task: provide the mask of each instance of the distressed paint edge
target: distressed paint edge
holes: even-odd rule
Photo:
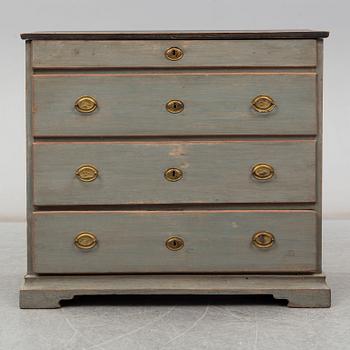
[[[316,70],[317,74],[316,98],[317,104],[316,108],[317,114],[317,126],[316,149],[316,200],[317,222],[317,243],[318,259],[317,263],[318,267],[318,272],[322,271],[322,233],[323,227],[322,223],[323,211],[322,187],[323,161],[323,39],[317,39],[317,66]]]
[[[195,214],[201,214],[205,215],[209,214],[226,213],[282,213],[280,214],[293,213],[316,214],[316,211],[311,209],[244,209],[246,210],[238,209],[224,209],[222,210],[218,209],[206,210],[208,209],[198,210],[200,209],[195,210],[191,209],[187,210],[180,210],[178,211],[166,209],[167,210],[133,210],[135,211],[127,210],[86,210],[78,211],[80,210],[61,211],[57,210],[51,211],[43,211],[39,210],[33,213],[33,217],[44,215],[54,215],[89,214],[140,214],[145,215],[164,214],[166,215],[170,213],[178,215]]]
[[[170,72],[166,72],[157,73],[159,72],[145,73],[96,73],[67,73],[35,74],[34,79],[57,78],[96,77],[138,77],[136,78],[147,76],[307,76],[316,77],[318,72],[285,72],[287,71],[279,72],[280,71],[272,72],[264,72],[263,67],[261,72],[247,72],[243,71],[237,72],[211,72],[207,71],[203,72],[177,72],[179,71],[168,73]]]
[[[27,234],[27,273],[31,273],[33,271],[32,258],[32,225],[33,203],[33,159],[32,155],[33,151],[33,143],[34,141],[32,131],[32,102],[33,98],[32,93],[33,92],[32,87],[32,41],[26,41],[25,46],[25,54],[26,60],[25,75],[26,81],[25,85],[26,109],[26,157],[26,212]]]
[[[253,135],[251,139],[248,140],[244,139],[240,140],[238,135],[238,139],[218,140],[207,140],[209,141],[201,140],[146,140],[148,141],[140,140],[117,140],[109,141],[105,140],[99,141],[68,141],[62,140],[56,141],[41,141],[37,140],[33,142],[33,146],[47,145],[66,144],[70,145],[77,144],[133,144],[160,145],[175,145],[180,144],[184,145],[201,144],[205,145],[212,144],[242,143],[264,143],[264,142],[272,144],[275,143],[305,143],[312,144],[316,145],[316,140],[312,138],[288,139],[280,138],[276,139],[263,139],[265,138],[255,139]]]

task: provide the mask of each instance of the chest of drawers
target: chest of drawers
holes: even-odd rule
[[[290,307],[326,307],[330,305],[330,292],[322,272],[321,256],[322,246],[321,170],[322,166],[322,66],[323,40],[329,33],[311,31],[271,32],[94,32],[30,33],[21,35],[26,40],[27,78],[27,113],[28,271],[20,295],[20,307],[25,308],[59,308],[61,300],[88,294],[269,294],[278,299],[287,299]]]

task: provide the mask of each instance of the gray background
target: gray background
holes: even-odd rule
[[[206,0],[91,1],[87,0],[52,1],[46,0],[1,0],[0,104],[1,131],[0,221],[18,221],[18,223],[0,223],[1,244],[0,249],[0,350],[61,350],[65,349],[86,350],[131,349],[221,350],[242,349],[256,350],[271,349],[296,350],[349,350],[350,318],[350,260],[347,247],[350,243],[350,221],[337,219],[350,219],[349,182],[350,163],[349,159],[350,143],[347,136],[350,130],[349,77],[350,64],[349,29],[349,0],[295,0],[291,1],[273,0],[256,1]],[[324,212],[326,220],[324,226],[324,270],[332,289],[333,303],[330,309],[289,309],[266,298],[169,298],[144,299],[92,298],[68,305],[59,310],[19,310],[18,305],[18,290],[25,271],[25,127],[24,104],[24,45],[19,38],[19,32],[42,30],[211,30],[294,29],[298,28],[330,30],[332,35],[325,42],[325,124],[324,171]]]
[[[350,71],[349,18],[350,5],[348,0],[323,1],[319,0],[295,0],[291,1],[271,0],[258,1],[210,0],[142,0],[138,1],[102,0],[97,1],[81,0],[63,0],[59,1],[37,0],[1,0],[1,41],[2,47],[0,61],[1,138],[0,221],[23,221],[25,216],[25,126],[24,103],[24,44],[19,37],[20,32],[51,30],[218,30],[287,29],[313,29],[328,30],[332,33],[325,43],[325,105],[324,182],[324,217],[328,219],[341,219],[350,218],[349,183],[350,163],[349,159],[350,147],[348,136],[350,130],[349,75]]]

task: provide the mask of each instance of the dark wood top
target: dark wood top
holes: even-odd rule
[[[44,32],[22,33],[20,38],[27,40],[178,40],[206,40],[255,39],[309,39],[324,38],[328,37],[329,33],[328,31],[294,30],[273,30],[269,31],[173,31],[169,32],[165,31],[157,31],[153,32],[147,31],[132,32],[124,31],[120,31],[116,32],[112,31],[84,32]]]

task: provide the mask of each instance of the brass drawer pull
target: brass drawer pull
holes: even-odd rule
[[[167,102],[166,107],[167,111],[170,113],[176,114],[182,112],[184,109],[184,103],[180,100],[171,100]]]
[[[97,178],[99,173],[97,169],[94,165],[88,164],[83,164],[77,169],[75,173],[76,175],[79,179],[80,180],[84,182],[89,182],[93,181]]]
[[[170,250],[176,251],[182,249],[184,246],[184,241],[182,238],[175,236],[168,238],[165,243],[166,247]]]
[[[275,173],[274,169],[271,165],[267,164],[258,164],[254,166],[252,170],[252,175],[255,179],[260,180],[267,180],[271,179],[274,175]]]
[[[274,101],[270,96],[264,95],[259,95],[253,99],[251,103],[253,108],[258,112],[261,113],[267,113],[272,111],[276,106],[275,102]]]
[[[272,246],[275,242],[275,238],[273,234],[269,232],[264,231],[260,231],[260,232],[255,233],[252,238],[252,242],[256,247],[261,248],[268,248]]]
[[[181,170],[177,168],[167,168],[169,169],[165,170],[164,175],[165,179],[169,181],[174,182],[178,181],[183,178],[183,174],[182,170]]]
[[[75,103],[75,108],[78,112],[83,113],[91,113],[96,110],[97,106],[97,102],[95,98],[91,96],[82,96],[78,98]]]
[[[175,61],[179,60],[183,57],[184,53],[183,52],[180,48],[176,47],[169,47],[165,52],[165,56],[168,60]]]
[[[86,250],[91,249],[96,246],[97,242],[97,239],[95,235],[89,232],[80,232],[75,238],[74,243],[79,249],[83,249]]]

